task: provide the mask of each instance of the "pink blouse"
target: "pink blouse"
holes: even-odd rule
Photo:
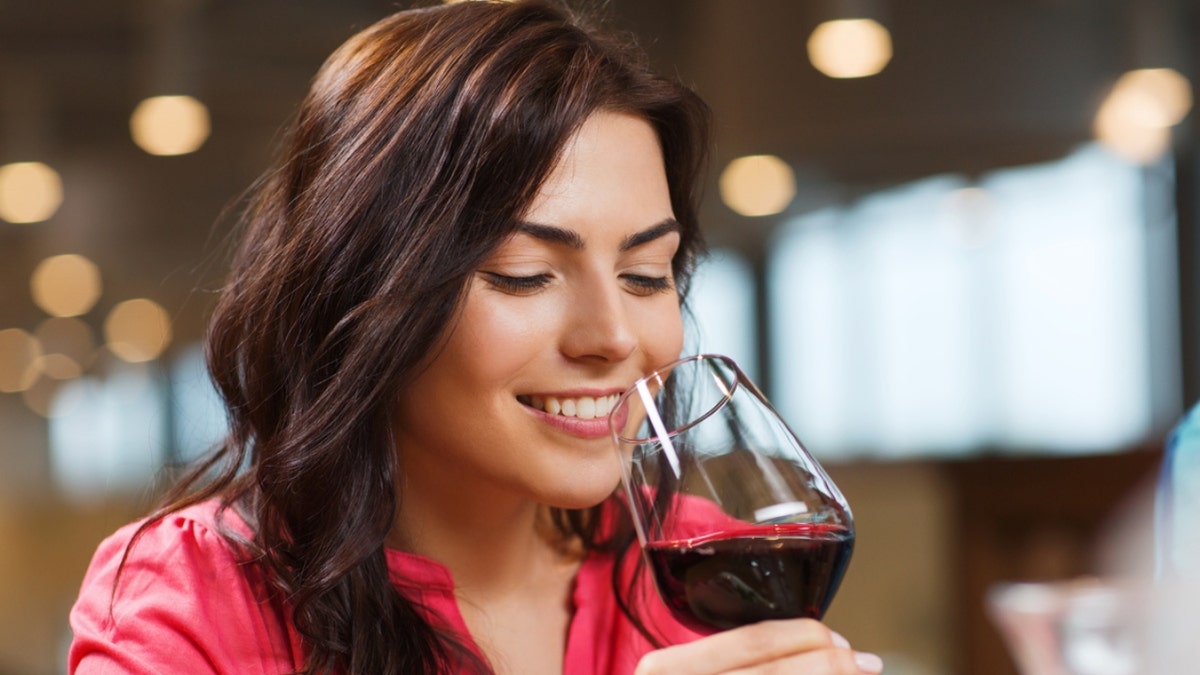
[[[115,597],[112,592],[116,571],[137,524],[127,525],[101,543],[84,578],[80,595],[69,616],[74,638],[69,654],[69,672],[84,675],[111,673],[250,673],[277,674],[294,672],[302,665],[306,649],[280,603],[271,601],[269,582],[260,566],[243,562],[214,525],[215,502],[208,502],[176,512],[149,527],[128,555]],[[641,656],[654,649],[618,608],[611,586],[613,555],[592,553],[580,564],[573,590],[574,613],[567,639],[563,673],[567,675],[615,675],[632,672]],[[432,559],[389,549],[385,551],[393,585],[420,608],[431,623],[463,637],[475,651],[454,595],[454,581],[448,569]],[[671,644],[691,641],[699,635],[676,622],[654,591],[648,575],[643,575],[641,615]],[[230,509],[224,516],[229,526],[246,534],[246,527]]]

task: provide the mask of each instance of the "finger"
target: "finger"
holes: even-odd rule
[[[669,647],[649,654],[642,659],[637,670],[637,675],[649,675],[668,672],[683,675],[698,675],[706,673],[718,673],[768,662],[808,651],[836,646],[832,631],[813,619],[795,619],[797,620],[766,621],[715,634],[689,643]]]
[[[765,675],[805,673],[805,675],[877,675],[883,671],[883,662],[877,655],[843,648],[829,648],[797,654],[769,662],[725,672],[721,675]]]

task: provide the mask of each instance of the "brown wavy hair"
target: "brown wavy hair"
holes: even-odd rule
[[[470,2],[397,12],[360,32],[335,51],[321,68],[289,129],[280,159],[256,186],[243,216],[244,237],[206,336],[209,369],[227,407],[231,431],[215,453],[177,484],[156,516],[214,497],[240,513],[256,534],[242,543],[250,558],[268,568],[309,650],[303,673],[440,673],[462,668],[488,671],[454,636],[438,632],[389,582],[383,544],[392,526],[399,482],[392,428],[397,394],[410,384],[451,328],[473,272],[512,231],[574,131],[596,111],[626,112],[649,121],[661,141],[674,215],[682,227],[681,244],[673,265],[682,293],[701,242],[697,218],[698,185],[708,145],[708,109],[692,90],[653,73],[631,42],[591,28],[558,4],[540,1]],[[600,536],[596,510],[555,512],[556,526],[588,548],[629,550],[631,536]],[[614,587],[628,614],[630,602],[614,575]]]

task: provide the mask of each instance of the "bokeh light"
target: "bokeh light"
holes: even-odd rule
[[[1135,70],[1126,73],[1118,80],[1097,111],[1093,125],[1093,132],[1098,141],[1114,153],[1132,162],[1144,164],[1157,160],[1169,149],[1171,142],[1171,127],[1179,123],[1189,112],[1193,104],[1190,81],[1173,69],[1157,68]]]
[[[77,318],[53,317],[42,321],[34,332],[34,336],[38,341],[45,356],[59,355],[69,359],[82,369],[89,367],[94,359],[96,347],[93,331],[88,324]]]
[[[149,299],[139,298],[120,303],[113,308],[106,319],[104,329],[108,349],[125,361],[136,363],[152,360],[160,356],[169,344],[172,336],[171,322],[167,313],[160,305]]]
[[[27,390],[38,377],[36,363],[42,354],[42,349],[36,338],[24,330],[16,328],[0,330],[0,392],[11,393]]]
[[[33,223],[47,220],[56,213],[63,199],[63,190],[61,178],[54,169],[41,162],[18,162],[0,166],[0,218],[13,223]]]
[[[778,157],[771,155],[753,155],[739,158],[730,162],[719,177],[719,189],[722,200],[734,211],[745,216],[764,216],[782,212],[791,202],[795,195],[796,186],[794,173],[788,164]]]
[[[159,96],[148,98],[138,104],[131,116],[130,123],[131,134],[136,144],[149,154],[164,156],[180,155],[193,152],[200,148],[207,139],[211,130],[209,112],[205,105],[192,96]]]
[[[79,363],[70,357],[60,353],[51,353],[40,356],[36,363],[37,371],[50,378],[57,380],[68,380],[82,375],[82,368]]]
[[[47,258],[40,262],[31,274],[31,291],[34,302],[44,311],[52,316],[62,317],[77,316],[90,310],[101,295],[101,281],[98,267],[85,257],[75,254],[64,254]]]
[[[54,399],[62,390],[65,381],[48,377],[38,377],[32,385],[21,392],[22,398],[28,408],[43,417],[51,417]]]
[[[1114,94],[1129,98],[1138,123],[1147,126],[1169,127],[1178,124],[1189,112],[1193,104],[1191,82],[1179,72],[1169,68],[1155,68],[1129,71],[1120,78],[1114,86]]]
[[[810,61],[817,70],[829,77],[842,79],[872,76],[882,71],[890,61],[893,55],[891,36],[886,28],[872,19],[853,18],[828,21],[817,26],[808,39],[807,48]]]

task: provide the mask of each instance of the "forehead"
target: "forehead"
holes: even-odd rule
[[[658,137],[651,125],[642,118],[625,113],[599,112],[589,117],[566,143],[556,163],[522,217],[523,221],[573,228],[593,226],[603,223],[618,229],[645,228],[674,217],[663,157]]]

